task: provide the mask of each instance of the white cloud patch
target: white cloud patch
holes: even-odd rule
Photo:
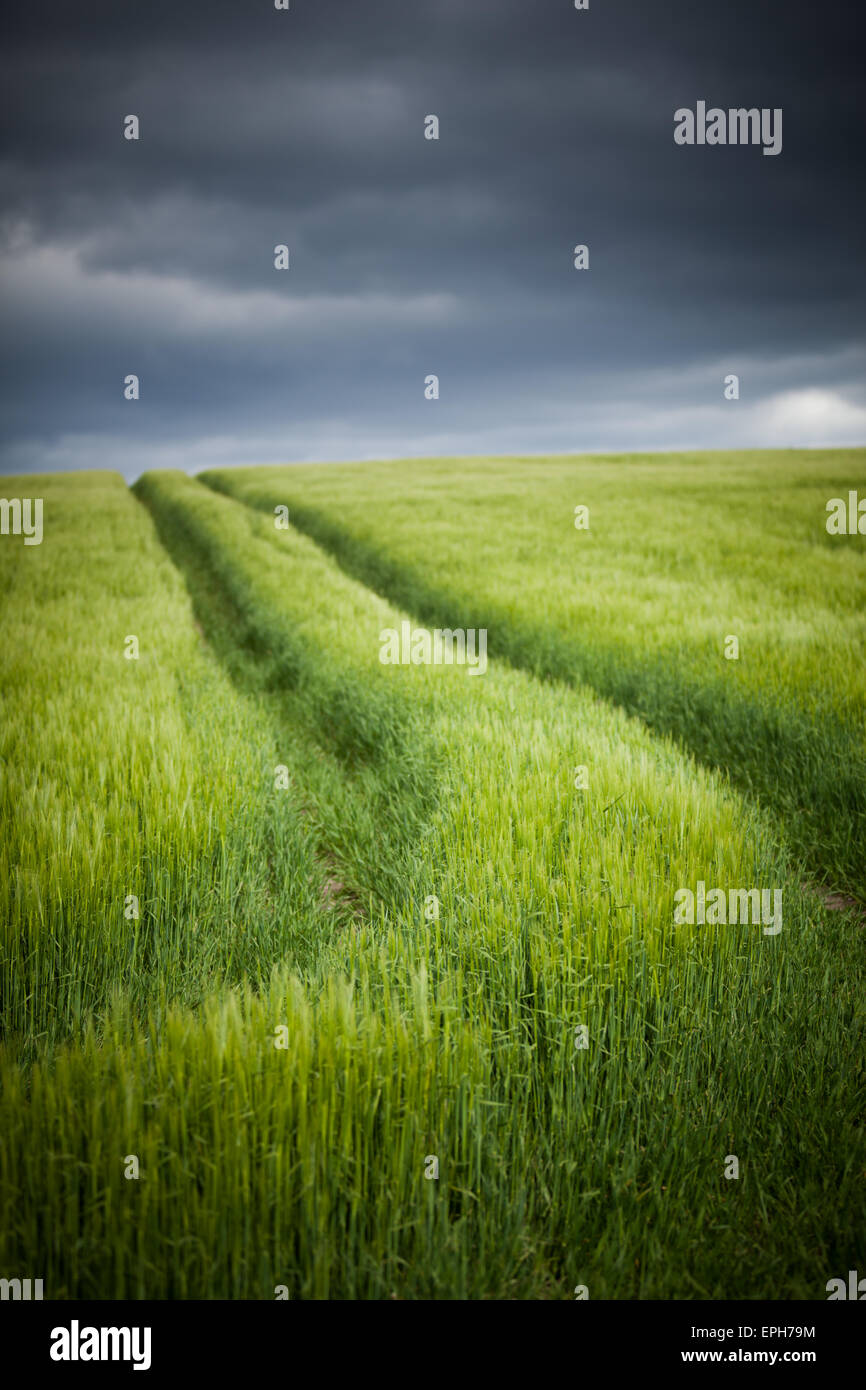
[[[762,402],[756,409],[755,432],[761,443],[777,447],[855,446],[866,442],[866,405],[845,398],[839,391],[817,388],[805,388],[779,393]]]

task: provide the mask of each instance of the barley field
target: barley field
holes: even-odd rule
[[[46,1299],[826,1299],[826,1280],[856,1265],[865,1232],[864,1027],[866,1020],[866,537],[828,533],[826,503],[866,484],[866,450],[768,453],[442,460],[146,473],[132,488],[106,471],[4,479],[5,494],[44,498],[44,543],[2,537],[0,1259],[3,1272],[44,1278]],[[383,660],[383,632],[485,631],[487,665]],[[778,919],[683,920],[682,894],[780,894]]]

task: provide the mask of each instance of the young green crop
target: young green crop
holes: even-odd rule
[[[290,769],[290,794],[253,775],[241,835],[225,847],[235,873],[251,827],[294,802],[314,908],[299,933],[296,901],[277,902],[287,961],[264,987],[221,988],[194,1012],[176,1006],[153,1017],[119,999],[87,1035],[22,1068],[14,1039],[0,1059],[0,1223],[4,1269],[44,1269],[46,1296],[269,1297],[284,1283],[293,1297],[567,1297],[579,1282],[595,1297],[823,1297],[825,1277],[855,1249],[861,1168],[863,937],[800,893],[800,872],[764,816],[677,749],[593,695],[492,662],[482,678],[461,668],[382,666],[379,634],[406,616],[341,571],[311,540],[177,475],[148,475],[136,488],[185,580],[208,647],[200,649],[185,599],[172,614],[173,658],[196,652],[220,696],[205,707],[200,745],[212,757],[231,730]],[[771,939],[758,926],[674,927],[673,892],[697,882],[784,888],[784,931]],[[46,650],[37,626],[23,681],[45,672]],[[323,873],[333,886],[337,920],[321,907]],[[741,1156],[740,1181],[722,1177],[727,1154]],[[70,586],[58,600],[86,632]],[[139,1156],[142,1178],[123,1178],[127,1154]],[[589,767],[588,790],[574,788],[575,765]],[[427,1158],[439,1158],[439,1179],[424,1178]],[[589,1047],[575,1048],[577,1026],[587,1026]],[[142,508],[132,525],[151,536]]]
[[[45,536],[40,547],[0,546],[4,599],[0,630],[3,653],[0,807],[0,1001],[3,1032],[30,1048],[70,1035],[104,1010],[114,992],[142,1009],[176,1000],[194,1004],[224,982],[265,981],[277,961],[306,960],[308,938],[332,931],[333,921],[320,907],[321,866],[296,801],[266,795],[279,753],[254,701],[239,696],[207,653],[192,624],[189,602],[146,517],[118,475],[93,474],[19,479],[21,492],[37,488],[44,500]],[[129,636],[138,638],[139,658],[125,659]]]
[[[743,789],[776,811],[814,877],[866,896],[866,684],[862,675],[866,630],[866,542],[862,536],[829,536],[826,503],[864,483],[864,450],[658,457],[401,461],[387,464],[225,470],[201,475],[205,483],[266,511],[287,504],[294,524],[328,547],[347,570],[425,622],[488,627],[494,653],[542,677],[587,683],[663,733],[672,734],[704,763],[726,770]],[[589,509],[589,530],[574,529],[578,504]],[[724,657],[727,637],[739,639],[738,660]]]

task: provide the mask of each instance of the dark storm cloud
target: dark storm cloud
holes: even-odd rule
[[[3,46],[3,436],[4,467],[82,466],[83,459],[136,472],[151,459],[196,466],[219,461],[388,453],[854,441],[864,437],[861,63],[851,5],[594,1],[580,14],[568,0],[433,0],[429,3],[293,0],[288,14],[259,3],[153,3],[13,6]],[[678,148],[673,141],[673,111],[703,98],[715,105],[784,108],[784,150],[774,159],[753,148]],[[725,372],[742,374],[742,398],[733,409],[719,402]],[[141,375],[142,401],[123,402],[120,383],[129,371]],[[590,273],[572,269],[574,243],[590,245]],[[273,246],[291,246],[292,270],[274,271]],[[141,117],[141,140],[121,138],[126,113]],[[423,378],[440,375],[442,399],[423,401]],[[440,141],[423,140],[424,115],[440,116]]]

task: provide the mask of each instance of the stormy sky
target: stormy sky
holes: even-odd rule
[[[133,478],[146,468],[396,456],[866,443],[863,57],[857,4],[831,0],[595,0],[582,12],[569,0],[293,0],[287,13],[268,0],[13,1],[3,17],[0,266],[2,357],[0,468],[7,473],[107,466]],[[783,152],[767,158],[759,147],[675,145],[674,110],[697,105],[783,109]],[[141,400],[124,400],[124,377],[139,375]],[[590,270],[574,270],[573,247],[589,246]],[[274,269],[274,246],[290,246],[290,270]],[[140,140],[123,139],[126,115],[140,117]],[[724,400],[724,378],[739,375],[740,400]],[[424,140],[425,116],[439,116],[440,140]],[[424,378],[437,374],[441,398],[425,400]]]

